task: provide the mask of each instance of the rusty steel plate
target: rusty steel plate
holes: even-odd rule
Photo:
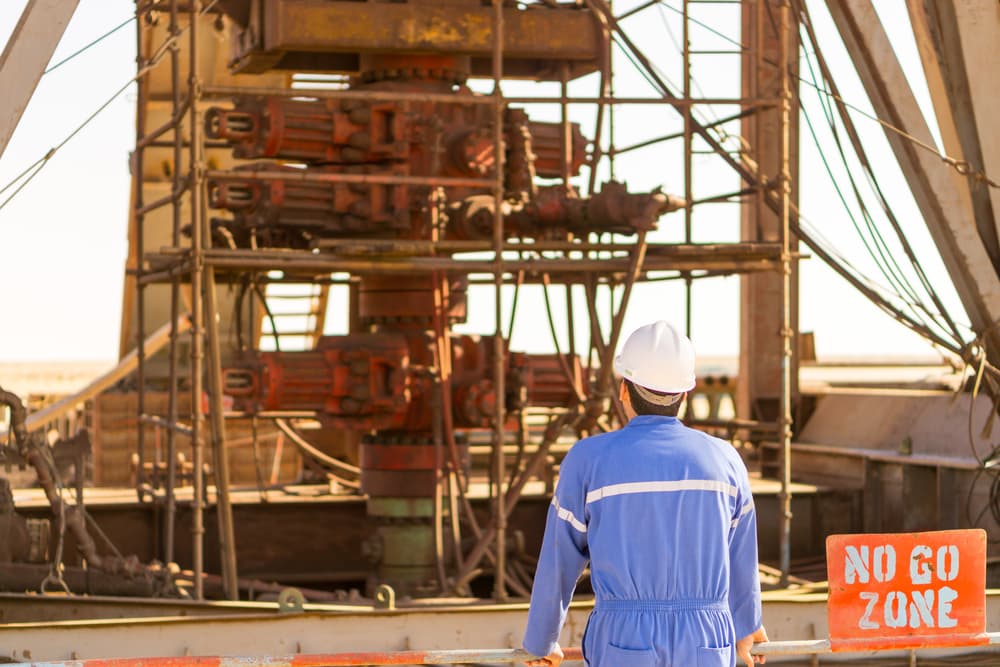
[[[471,56],[472,75],[490,75],[493,43],[493,8],[476,2],[466,4],[370,3],[332,1],[319,3],[308,0],[262,0],[260,13],[252,17],[246,29],[235,35],[236,69],[249,73],[280,69],[357,72],[361,53],[453,54]],[[570,62],[572,76],[579,76],[597,70],[601,45],[599,29],[591,12],[569,5],[557,8],[534,6],[529,9],[504,8],[504,76],[557,80],[560,74],[559,62]]]
[[[376,470],[437,470],[440,465],[437,458],[448,456],[443,450],[439,451],[434,444],[405,444],[399,445],[377,444],[365,444],[360,447],[361,466],[363,469]]]
[[[437,481],[437,473],[433,470],[375,470],[364,468],[361,473],[361,487],[364,493],[376,497],[394,497],[407,498],[432,497],[435,492]]]

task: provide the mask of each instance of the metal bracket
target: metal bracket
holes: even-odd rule
[[[278,614],[300,613],[304,611],[305,598],[303,594],[299,589],[293,587],[284,588],[279,594],[278,599]]]
[[[396,598],[394,589],[387,584],[381,584],[376,588],[375,595],[375,609],[386,609],[391,610],[396,608]]]

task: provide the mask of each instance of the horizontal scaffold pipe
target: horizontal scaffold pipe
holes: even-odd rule
[[[512,663],[521,662],[535,657],[520,649],[460,649],[448,650],[378,652],[351,652],[327,654],[298,654],[286,656],[201,656],[154,658],[150,657],[19,663],[8,667],[334,667],[368,665],[418,665],[488,663]],[[806,655],[832,652],[829,639],[816,640],[776,641],[755,644],[751,652],[756,655]],[[582,651],[578,648],[564,649],[566,662],[578,662],[582,660]],[[989,645],[1000,645],[1000,631],[982,635]]]

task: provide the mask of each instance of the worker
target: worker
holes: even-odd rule
[[[557,641],[578,579],[588,562],[596,602],[583,636],[583,655],[589,667],[735,667],[737,654],[749,666],[766,658],[750,655],[754,641],[767,641],[762,623],[755,514],[746,467],[733,445],[686,426],[676,418],[687,393],[695,386],[695,354],[690,340],[667,322],[660,321],[639,328],[626,340],[614,368],[623,379],[618,393],[629,421],[623,429],[583,439],[572,447],[561,464],[557,487],[550,507],[533,588],[523,648],[536,657],[524,663],[533,667],[558,667],[564,656]]]

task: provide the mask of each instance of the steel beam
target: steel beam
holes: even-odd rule
[[[885,133],[969,317],[975,331],[985,336],[990,357],[995,361],[1000,353],[1000,333],[994,325],[1000,318],[1000,281],[994,264],[977,229],[972,200],[964,177],[934,153],[918,145],[914,140],[933,148],[934,141],[888,38],[870,0],[832,0],[827,4],[879,119],[899,131],[886,129]]]
[[[459,260],[446,257],[384,258],[350,258],[301,251],[239,250],[213,249],[205,252],[203,262],[220,269],[243,270],[280,270],[292,275],[325,274],[333,272],[350,272],[354,274],[391,272],[416,274],[440,271],[463,273],[493,273],[494,266],[491,260]],[[660,244],[648,247],[640,278],[646,280],[648,271],[711,271],[731,273],[774,270],[778,267],[780,251],[776,244],[771,243],[702,244],[682,245]],[[612,258],[591,259],[577,258],[513,258],[505,260],[504,267],[507,272],[525,271],[529,276],[549,272],[554,282],[560,282],[566,274],[578,281],[581,271],[623,275],[630,271],[631,258],[620,255]],[[186,274],[191,270],[186,255],[165,251],[146,255],[153,270],[146,278],[158,280],[167,275]]]
[[[242,72],[257,73],[277,70],[358,72],[362,56],[369,53],[452,54],[470,57],[472,75],[492,76],[493,30],[494,19],[492,7],[477,2],[417,3],[385,3],[373,4],[337,1],[317,2],[310,0],[261,0],[258,12],[250,15],[248,23],[235,39],[235,67]],[[525,9],[503,6],[502,13],[506,26],[502,51],[504,76],[559,80],[559,62],[570,62],[573,78],[597,69],[600,36],[591,14],[567,2],[557,8],[531,4]]]
[[[0,96],[0,157],[8,144],[67,26],[77,7],[79,0],[29,0],[0,58],[0,89],[4,94]]]
[[[738,414],[749,419],[777,421],[781,411],[784,342],[781,336],[784,293],[782,272],[741,276],[740,381],[737,403]],[[744,160],[754,161],[763,184],[741,209],[741,238],[748,241],[779,242],[782,237],[782,207],[771,208],[766,204],[770,187],[780,194],[787,184],[790,205],[795,206],[798,195],[798,95],[789,101],[786,137],[781,107],[768,108],[749,115],[741,120],[741,133],[751,150]],[[772,23],[767,5],[777,18],[780,4],[774,0],[765,3],[744,3],[742,20],[744,40],[748,47],[743,58],[742,97],[779,99],[782,95],[782,71],[786,69],[792,82],[798,80],[798,30],[790,30],[788,43],[783,52],[778,26]],[[792,260],[787,297],[789,301],[788,329],[798,330],[798,263]],[[798,400],[798,349],[793,343],[788,388],[793,404]],[[782,181],[782,145],[787,145],[788,183]],[[789,252],[796,253],[799,241],[793,237],[788,239]],[[787,54],[786,67],[777,67],[783,54]]]
[[[997,130],[1000,116],[1000,97],[996,93],[995,73],[1000,69],[1000,50],[996,47],[1000,34],[1000,5],[990,0],[939,0],[931,3],[906,0],[915,39],[923,66],[945,152],[968,163],[971,171],[996,175],[1000,170],[1000,134]],[[964,182],[970,193],[979,231],[996,266],[1000,257],[1000,246],[997,242],[1000,206],[1000,189],[987,187],[981,180],[971,176]]]

